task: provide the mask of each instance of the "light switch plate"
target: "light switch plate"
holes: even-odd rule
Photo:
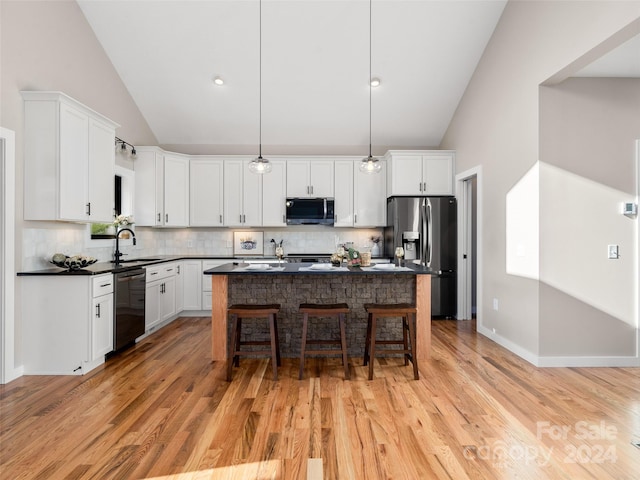
[[[608,258],[611,259],[618,259],[619,257],[619,249],[618,245],[608,245]]]

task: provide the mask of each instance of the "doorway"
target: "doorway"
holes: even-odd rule
[[[478,281],[481,276],[480,254],[481,234],[480,208],[481,196],[481,166],[466,171],[456,176],[456,195],[458,199],[458,216],[460,220],[458,224],[458,311],[457,320],[465,320],[478,319],[481,312],[480,303],[480,285]]]

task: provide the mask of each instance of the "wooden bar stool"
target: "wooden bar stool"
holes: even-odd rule
[[[280,309],[280,304],[233,304],[228,309],[228,314],[231,315],[232,326],[231,339],[229,346],[228,362],[227,369],[227,381],[231,381],[233,364],[239,367],[239,357],[242,355],[270,355],[271,357],[273,372],[273,380],[277,382],[277,367],[281,365],[279,342],[277,324],[277,315]],[[270,331],[270,339],[266,341],[259,341],[253,340],[241,341],[242,318],[268,318]],[[259,350],[241,351],[241,345],[270,345],[270,350]]]
[[[331,354],[341,354],[345,375],[345,379],[349,379],[349,372],[345,326],[345,315],[350,312],[347,303],[331,304],[320,304],[302,303],[299,307],[299,312],[303,313],[303,326],[301,342],[300,364],[299,371],[299,379],[302,379],[305,359],[305,355],[310,354],[322,355]],[[339,321],[340,335],[340,340],[307,340],[308,322],[309,316],[316,317],[337,317]],[[307,344],[320,345],[340,345],[341,349],[307,350],[306,348]]]
[[[368,314],[368,318],[364,358],[364,365],[369,364],[369,380],[373,379],[374,360],[376,353],[382,353],[386,354],[391,353],[395,354],[402,353],[404,356],[404,364],[407,365],[410,359],[413,365],[414,379],[418,380],[419,376],[416,353],[416,316],[417,310],[415,306],[410,304],[365,304],[364,307]],[[379,340],[376,339],[376,329],[378,318],[402,317],[403,339]],[[399,345],[403,345],[403,349],[382,349],[376,352],[375,345],[386,345],[384,344]],[[410,335],[407,339],[407,331]]]

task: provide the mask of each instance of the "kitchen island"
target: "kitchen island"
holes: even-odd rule
[[[305,302],[322,303],[347,303],[351,311],[347,318],[347,339],[350,356],[362,356],[366,333],[366,314],[363,307],[364,303],[414,303],[417,308],[417,360],[424,360],[430,357],[431,341],[431,270],[415,265],[408,265],[402,268],[368,267],[351,267],[329,268],[328,264],[289,263],[259,267],[241,263],[229,263],[205,271],[204,275],[211,275],[212,289],[212,360],[217,361],[226,361],[229,336],[227,312],[228,306],[235,303],[280,303],[281,309],[278,319],[282,357],[297,357],[300,351],[301,325],[301,316],[298,312],[298,305]],[[310,333],[315,338],[334,338],[336,325],[319,322]],[[269,336],[265,321],[263,326],[243,329],[243,335],[254,335]],[[386,330],[379,328],[380,335],[395,338],[402,337],[400,326]]]

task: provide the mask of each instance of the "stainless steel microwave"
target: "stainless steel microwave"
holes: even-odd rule
[[[330,198],[286,198],[286,221],[287,225],[304,225],[309,224],[330,225],[334,225],[334,199]]]

